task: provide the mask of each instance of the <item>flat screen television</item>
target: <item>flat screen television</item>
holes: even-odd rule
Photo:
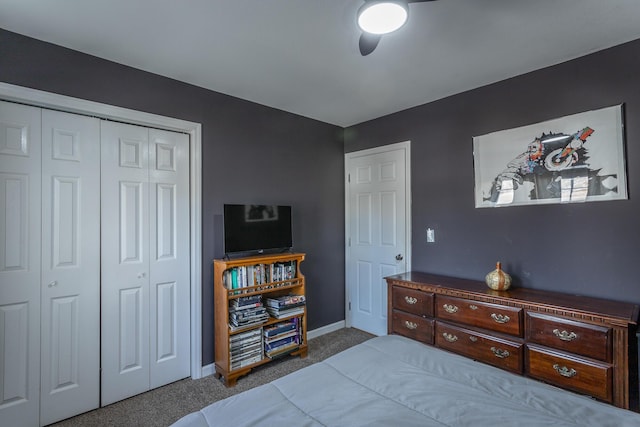
[[[292,237],[291,206],[271,205],[225,204],[223,221],[224,225],[224,251],[227,256],[238,254],[255,254],[283,252],[292,248]]]

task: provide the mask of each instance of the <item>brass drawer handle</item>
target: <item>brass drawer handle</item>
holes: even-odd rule
[[[506,358],[510,356],[510,352],[506,350],[498,349],[494,347],[491,347],[491,350],[495,356],[502,359]]]
[[[470,309],[475,311],[476,309],[477,311],[478,307],[479,306],[473,304],[469,305],[469,307]]]
[[[578,337],[576,333],[574,332],[570,332],[570,333],[565,330],[561,331],[558,330],[560,329],[553,329],[553,334],[561,340],[570,342],[571,341],[572,341]]]
[[[459,309],[456,305],[450,304],[444,304],[443,307],[446,312],[451,313],[456,313]]]
[[[456,342],[458,339],[459,338],[455,335],[444,332],[443,331],[442,335],[446,341],[450,342],[451,343]]]
[[[472,342],[477,342],[478,338],[474,336],[469,336],[469,340]]]
[[[509,316],[500,314],[493,313],[492,312],[491,317],[495,322],[503,324],[508,322],[510,321],[510,317]]]
[[[576,370],[572,368],[570,369],[565,366],[559,366],[558,364],[554,364],[553,367],[561,376],[569,378],[573,377],[577,374]]]
[[[414,297],[406,296],[404,296],[404,299],[407,303],[412,305],[417,303],[418,299]]]
[[[418,326],[418,324],[417,323],[405,320],[405,323],[404,321],[406,328],[407,328],[411,330],[415,330]]]

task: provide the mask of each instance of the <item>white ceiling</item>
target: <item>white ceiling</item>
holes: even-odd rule
[[[443,0],[411,4],[409,23],[398,32],[384,37],[373,54],[362,58],[359,52],[355,13],[364,0],[0,0],[0,27],[120,63],[286,111],[345,127],[564,61],[625,42],[640,38],[640,0]]]

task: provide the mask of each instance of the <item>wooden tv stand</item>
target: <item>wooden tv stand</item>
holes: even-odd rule
[[[636,329],[639,309],[636,304],[538,290],[517,288],[506,291],[493,291],[483,282],[415,272],[408,272],[386,278],[388,286],[388,332],[403,335],[443,349],[569,390],[587,395],[622,408],[638,410],[638,374]]]
[[[215,377],[223,379],[226,386],[234,386],[240,376],[246,375],[254,368],[267,363],[277,357],[288,355],[299,356],[303,358],[307,356],[307,319],[305,306],[299,308],[299,313],[275,318],[271,315],[263,322],[248,324],[244,326],[234,327],[229,320],[232,301],[247,297],[275,298],[290,295],[305,296],[305,279],[300,267],[305,258],[304,253],[286,253],[231,259],[214,259]],[[263,336],[263,329],[294,320],[297,324],[298,340],[277,356],[270,356],[266,349],[266,341],[254,342],[255,339]],[[235,269],[244,269],[244,276],[249,270],[251,278],[245,278],[244,284],[237,287],[231,286],[228,273]],[[278,267],[290,266],[289,275],[275,274]],[[261,272],[260,276],[265,279],[260,281],[256,279],[256,268],[261,268],[271,273]],[[256,347],[262,348],[255,356],[245,357],[256,353]],[[247,346],[247,342],[255,343]]]

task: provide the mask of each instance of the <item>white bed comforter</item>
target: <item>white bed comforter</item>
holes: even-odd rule
[[[640,427],[640,414],[618,408],[437,349],[403,337],[392,335],[374,338],[320,362],[267,384],[212,404],[177,421],[174,427],[225,426],[236,427],[263,426],[286,427],[349,426],[519,426]]]

